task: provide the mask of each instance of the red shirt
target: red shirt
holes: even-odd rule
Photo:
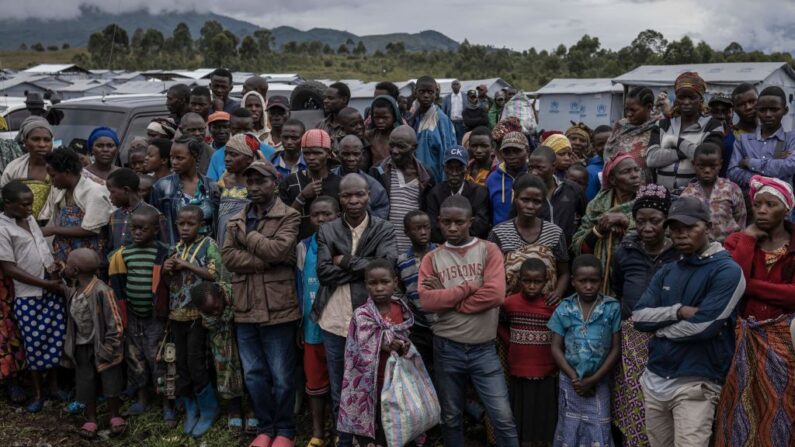
[[[502,307],[505,323],[500,328],[500,336],[508,345],[508,359],[509,373],[513,376],[525,378],[543,378],[551,375],[558,369],[551,353],[551,344],[552,332],[548,329],[547,325],[554,311],[553,307],[546,305],[544,296],[528,299],[520,292],[507,297]]]
[[[386,313],[382,313],[381,316],[388,324],[399,324],[404,322],[403,314],[403,307],[398,303],[394,301],[391,301],[389,311]],[[378,374],[377,377],[379,396],[383,386],[385,369],[387,361],[392,352],[381,350],[379,356]]]

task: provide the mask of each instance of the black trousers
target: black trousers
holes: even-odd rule
[[[209,382],[209,374],[207,360],[207,332],[200,319],[189,321],[170,321],[170,330],[172,342],[175,344],[176,352],[177,376],[176,383],[176,395],[180,397],[192,397],[206,387]]]

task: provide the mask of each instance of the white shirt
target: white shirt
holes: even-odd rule
[[[460,91],[457,93],[451,93],[451,113],[450,120],[463,120],[462,112],[463,114],[464,94]]]
[[[41,279],[45,278],[46,268],[50,267],[54,261],[47,243],[36,221],[32,216],[28,216],[28,225],[31,231],[29,232],[17,225],[16,220],[3,213],[0,216],[0,261],[13,262],[21,269],[31,275]],[[35,297],[42,296],[43,292],[41,288],[14,280],[15,295],[19,297]]]

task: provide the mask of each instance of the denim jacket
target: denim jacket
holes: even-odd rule
[[[176,220],[179,210],[184,206],[182,197],[180,180],[176,173],[159,179],[154,185],[152,189],[150,204],[158,209],[165,218],[168,235],[165,239],[172,248],[179,240],[176,224]],[[203,209],[205,222],[204,233],[210,235],[214,235],[220,197],[219,190],[216,183],[199,172],[199,181],[204,198],[199,206]]]

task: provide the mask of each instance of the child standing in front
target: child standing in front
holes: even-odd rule
[[[35,413],[42,410],[44,401],[43,376],[47,374],[50,393],[58,393],[56,374],[50,370],[58,364],[62,352],[65,330],[64,306],[60,294],[62,290],[61,281],[46,279],[47,270],[53,267],[54,261],[47,243],[32,213],[33,192],[21,181],[11,181],[2,188],[3,212],[0,216],[0,263],[5,278],[13,279],[14,287],[13,311],[24,346],[28,369],[31,373],[34,389],[33,401],[26,407],[28,412]]]
[[[403,301],[394,296],[397,286],[397,278],[392,263],[385,259],[376,259],[368,264],[365,270],[365,282],[369,297],[366,303],[355,310],[350,324],[345,351],[345,365],[337,426],[338,432],[354,434],[360,446],[379,445],[386,445],[380,414],[380,394],[383,386],[386,361],[392,350],[403,356],[410,346],[409,331],[414,322],[410,311]]]
[[[681,193],[681,197],[695,197],[709,208],[711,220],[711,235],[714,240],[722,243],[729,234],[745,229],[747,218],[747,209],[741,188],[731,180],[718,176],[723,165],[723,153],[721,147],[713,143],[703,143],[695,149],[693,162],[696,178],[692,180]]]
[[[96,276],[100,266],[100,259],[96,252],[82,247],[69,253],[64,271],[64,276],[74,281],[74,287],[67,288],[68,319],[64,349],[64,358],[75,368],[76,399],[85,405],[87,422],[81,426],[80,435],[88,439],[94,439],[97,435],[97,423],[96,380],[100,379],[103,395],[106,399],[110,421],[111,435],[118,435],[123,433],[127,425],[126,421],[119,416],[120,396],[123,386],[122,365],[124,354],[123,340],[124,332],[121,313],[112,289]]]
[[[309,398],[309,403],[312,419],[312,437],[307,445],[309,447],[326,447],[325,424],[328,418],[327,405],[327,397],[330,390],[330,384],[321,330],[317,322],[313,321],[310,316],[315,297],[320,285],[317,275],[317,231],[323,223],[331,221],[339,217],[339,205],[336,199],[329,196],[320,196],[315,199],[310,207],[310,221],[315,232],[312,236],[299,242],[297,246],[297,267],[299,294],[303,310],[303,324],[302,333],[304,354],[303,359],[304,374],[306,379],[305,390]]]
[[[169,319],[171,340],[175,343],[177,372],[176,393],[184,404],[186,415],[183,432],[199,438],[208,430],[217,416],[219,408],[214,388],[210,381],[206,357],[207,346],[206,342],[207,334],[201,320],[201,313],[193,303],[191,297],[191,288],[203,281],[216,281],[218,277],[218,268],[221,264],[221,256],[217,246],[211,238],[199,234],[204,222],[204,214],[200,206],[188,205],[179,210],[176,223],[180,239],[175,248],[176,253],[164,263],[163,270],[170,288]]]
[[[552,356],[560,369],[559,402],[558,421],[553,445],[558,446],[591,445],[612,446],[609,374],[617,362],[620,352],[620,303],[614,298],[600,294],[604,266],[594,255],[587,254],[576,257],[572,266],[572,283],[576,293],[561,301],[547,325],[552,332]]]
[[[519,282],[521,291],[508,297],[502,307],[502,321],[499,334],[508,347],[508,369],[511,377],[510,390],[511,407],[516,422],[520,445],[549,445],[553,440],[557,419],[557,379],[558,371],[551,350],[552,332],[548,329],[547,325],[555,309],[546,304],[546,297],[543,292],[547,282],[547,266],[541,259],[531,258],[523,262],[519,271]]]

